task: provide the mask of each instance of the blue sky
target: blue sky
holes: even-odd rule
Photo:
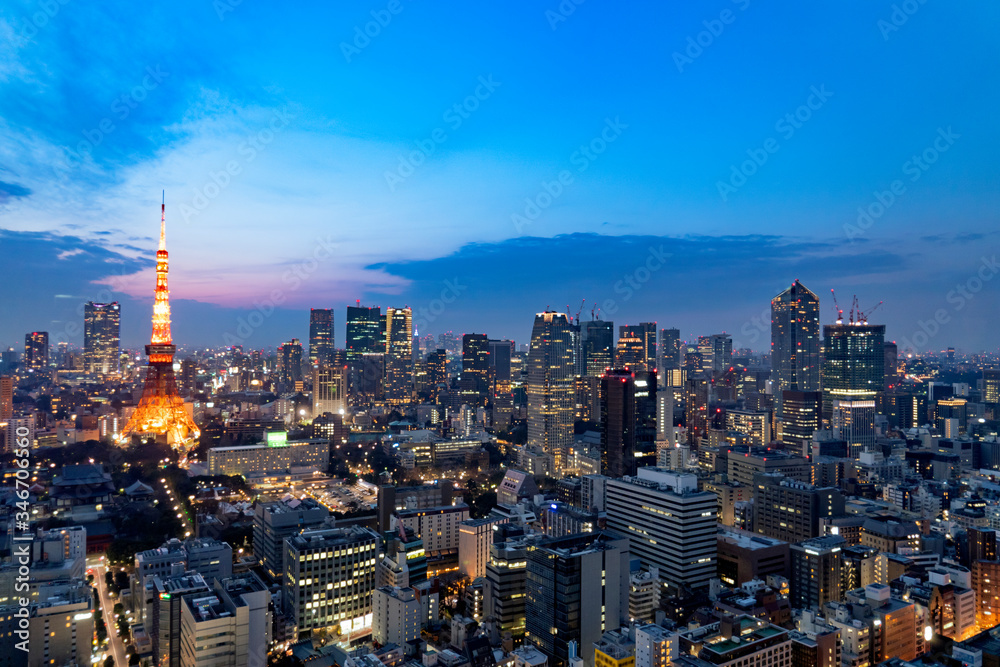
[[[430,307],[449,279],[468,287],[421,331],[480,331],[525,341],[535,311],[613,300],[618,324],[652,320],[679,327],[685,337],[725,330],[757,348],[768,338],[755,323],[771,297],[797,277],[821,295],[825,319],[833,318],[830,287],[869,306],[885,300],[875,319],[888,324],[888,337],[911,340],[940,309],[948,317],[922,347],[994,348],[1000,280],[992,281],[998,211],[996,25],[1000,8],[993,3],[843,2],[557,3],[317,3],[277,8],[259,3],[207,0],[141,8],[126,4],[5,4],[0,13],[0,256],[7,270],[0,293],[0,343],[17,345],[28,330],[69,331],[83,300],[108,296],[122,300],[124,342],[138,346],[148,335],[160,190],[166,189],[175,339],[182,345],[217,345],[251,312],[278,292],[282,302],[245,341],[258,348],[307,334],[307,307],[336,307],[340,345],[345,305],[353,302]],[[618,286],[662,246],[669,256],[630,297]],[[958,299],[953,292],[981,274],[979,288]],[[877,214],[858,224],[859,206]]]

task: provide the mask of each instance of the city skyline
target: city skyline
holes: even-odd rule
[[[997,99],[996,76],[988,70],[990,6],[967,9],[920,4],[914,15],[895,16],[892,4],[851,7],[774,7],[741,0],[712,7],[580,7],[567,16],[549,5],[463,12],[406,4],[364,40],[363,29],[384,9],[361,4],[275,19],[258,8],[222,2],[218,7],[162,8],[147,16],[68,5],[40,26],[27,8],[0,13],[0,22],[10,31],[0,115],[11,140],[0,181],[0,260],[24,281],[4,292],[0,343],[13,344],[28,330],[60,331],[76,320],[75,308],[86,301],[121,302],[123,344],[140,345],[155,236],[151,208],[164,187],[173,224],[178,338],[188,345],[212,346],[276,289],[285,301],[247,343],[259,348],[306,335],[307,310],[362,303],[427,309],[444,291],[451,300],[428,330],[478,331],[526,342],[533,313],[597,302],[616,301],[616,323],[656,322],[681,328],[685,338],[725,330],[736,334],[763,311],[767,301],[797,278],[822,297],[831,288],[877,304],[890,339],[910,338],[944,310],[933,348],[994,349],[996,203],[995,128],[987,111]],[[446,25],[455,41],[429,46],[422,37]],[[245,39],[266,26],[276,38],[249,50]],[[715,298],[672,287],[692,280]],[[304,52],[322,30],[326,53]],[[637,290],[626,281],[657,265]],[[823,299],[821,320],[831,322],[832,308]]]

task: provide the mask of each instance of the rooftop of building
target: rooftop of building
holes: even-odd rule
[[[718,539],[740,548],[752,550],[777,547],[789,544],[787,542],[757,534],[736,528],[720,525],[717,534]]]
[[[378,541],[378,535],[370,529],[360,526],[351,526],[342,528],[325,528],[305,530],[300,534],[287,539],[286,543],[297,549],[308,549],[332,547],[342,545],[355,544],[359,542]]]

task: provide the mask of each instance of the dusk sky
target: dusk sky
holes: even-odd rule
[[[83,302],[121,300],[123,345],[148,343],[161,193],[165,189],[174,342],[180,346],[219,346],[236,336],[248,347],[272,347],[294,336],[308,340],[308,307],[336,307],[336,344],[343,347],[346,305],[414,306],[420,333],[480,332],[526,343],[536,311],[599,306],[616,325],[652,320],[680,328],[683,338],[728,331],[739,345],[765,350],[769,343],[768,300],[797,278],[821,296],[823,322],[833,320],[832,287],[845,307],[856,293],[864,309],[885,301],[872,317],[898,342],[934,328],[923,349],[997,350],[1000,305],[997,250],[1000,216],[998,3],[876,0],[808,3],[718,0],[692,3],[531,2],[437,3],[405,0],[278,5],[234,0],[134,4],[5,2],[0,12],[0,345],[22,348],[24,332],[38,329],[81,346]],[[238,330],[257,305],[268,315],[257,328]]]

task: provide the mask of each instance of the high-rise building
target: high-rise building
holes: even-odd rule
[[[120,341],[120,308],[118,302],[106,303],[86,302],[84,309],[84,368],[86,372],[106,375],[119,373]]]
[[[806,455],[815,432],[822,428],[822,396],[820,391],[808,391],[784,390],[781,402],[783,413],[781,420],[781,440],[788,450],[802,455]]]
[[[823,413],[824,423],[828,424],[832,418],[834,400],[859,401],[873,400],[878,402],[884,388],[884,343],[885,325],[870,325],[865,322],[824,325],[823,362],[821,378],[823,397]]]
[[[716,576],[718,498],[713,492],[698,492],[696,475],[651,467],[638,469],[637,476],[618,480],[608,479],[606,485],[607,528],[628,537],[633,556],[638,557],[645,567],[657,567],[662,581],[675,587],[698,587],[707,585],[710,579]]]
[[[488,590],[486,598],[486,617],[492,617],[501,636],[508,632],[516,640],[523,638],[525,631],[525,590],[527,571],[527,542],[514,539],[503,542],[490,544],[489,561],[486,566],[486,577]]]
[[[629,539],[610,531],[600,531],[548,540],[529,548],[527,556],[526,605],[525,609],[526,627],[525,640],[534,644],[549,657],[551,667],[568,667],[570,658],[571,642],[575,642],[585,663],[593,665],[594,645],[606,631],[619,628],[627,619],[629,576]]]
[[[347,408],[346,397],[346,367],[337,367],[317,364],[313,366],[312,380],[313,384],[313,407],[312,414],[314,418],[326,413],[343,414]]]
[[[635,399],[635,378],[632,371],[625,369],[609,370],[602,375],[600,396],[601,408],[601,473],[613,477],[635,474],[635,461],[637,421]]]
[[[491,400],[493,407],[493,422],[495,426],[502,429],[508,425],[511,419],[513,411],[513,379],[511,361],[514,351],[514,342],[510,340],[489,340],[489,369],[492,382],[491,393]]]
[[[324,528],[307,530],[284,540],[285,568],[282,590],[285,612],[293,621],[296,636],[304,640],[317,631],[337,631],[340,635],[355,636],[372,625],[372,592],[375,587],[375,573],[378,554],[379,537],[372,529],[356,526],[345,528]]]
[[[615,357],[615,365],[620,368],[626,368],[632,371],[642,371],[647,369],[647,333],[645,325],[620,325]]]
[[[612,321],[592,320],[581,322],[581,331],[583,362],[584,371],[586,375],[599,377],[609,368],[613,365],[614,349],[614,325]]]
[[[649,624],[635,627],[635,667],[670,667],[677,659],[679,655],[679,642],[676,634],[667,630],[661,626],[653,624]]]
[[[835,399],[832,403],[831,426],[834,437],[847,443],[849,456],[856,459],[860,456],[861,452],[870,451],[875,445],[876,440],[875,423],[876,404],[874,399],[850,400]]]
[[[747,436],[750,445],[757,446],[767,446],[771,442],[770,419],[770,413],[750,410],[727,410],[726,415],[726,430],[737,432]]]
[[[346,349],[349,363],[364,353],[385,353],[384,330],[382,323],[381,310],[379,306],[364,307],[359,305],[347,307],[346,332]]]
[[[701,356],[701,370],[710,376],[722,374],[727,371],[732,363],[732,337],[728,334],[724,333],[698,337],[698,351]]]
[[[708,423],[709,379],[700,374],[693,377],[689,376],[684,382],[684,411],[689,445],[698,445],[706,434]]]
[[[895,390],[900,381],[898,366],[898,346],[896,342],[884,342],[884,386],[883,390],[887,393],[891,391]]]
[[[332,363],[332,359],[334,347],[334,313],[332,309],[310,309],[310,316],[309,347],[308,356],[311,365]]]
[[[13,417],[13,390],[14,386],[12,376],[0,376],[0,422],[6,423]]]
[[[296,382],[302,382],[302,346],[298,338],[293,338],[288,342],[284,343],[277,348],[277,365],[278,381],[284,386],[286,391],[294,390]]]
[[[841,600],[843,596],[842,559],[842,550],[847,542],[840,536],[825,536],[807,540],[791,545],[790,550],[791,561],[790,598],[792,606],[799,609],[822,609],[827,602]]]
[[[182,443],[190,439],[196,439],[200,433],[177,390],[173,366],[173,361],[176,348],[172,342],[168,282],[168,254],[165,241],[165,202],[161,206],[161,227],[158,249],[156,255],[156,281],[154,295],[151,343],[145,347],[148,362],[142,395],[139,403],[122,430],[119,439],[126,442],[134,435],[165,436],[168,444]]]
[[[784,421],[783,405],[784,391],[808,392],[820,391],[820,334],[819,301],[818,296],[796,280],[791,286],[771,300],[771,352],[772,378],[774,382],[775,410],[777,419]]]
[[[486,405],[490,392],[490,347],[489,340],[486,334],[465,334],[463,338],[462,379],[466,384],[475,400],[475,405]]]
[[[386,370],[385,399],[391,404],[400,405],[411,402],[413,390],[413,334],[412,311],[410,307],[398,308],[391,307],[386,309],[385,322],[385,366]]]
[[[437,403],[441,392],[448,389],[449,379],[447,366],[448,362],[446,349],[437,349],[429,354],[427,358],[428,385],[428,389],[432,402]]]
[[[25,335],[25,349],[23,361],[26,368],[36,372],[40,372],[48,368],[50,362],[49,341],[49,337],[48,332],[32,332]]]
[[[658,349],[658,369],[669,370],[679,370],[681,367],[681,344],[679,330],[675,328],[664,328],[660,330],[660,337]]]
[[[527,398],[527,431],[528,445],[551,455],[557,472],[563,468],[565,451],[573,443],[574,403],[574,361],[570,324],[565,314],[548,311],[536,315],[533,328],[528,359]]]

